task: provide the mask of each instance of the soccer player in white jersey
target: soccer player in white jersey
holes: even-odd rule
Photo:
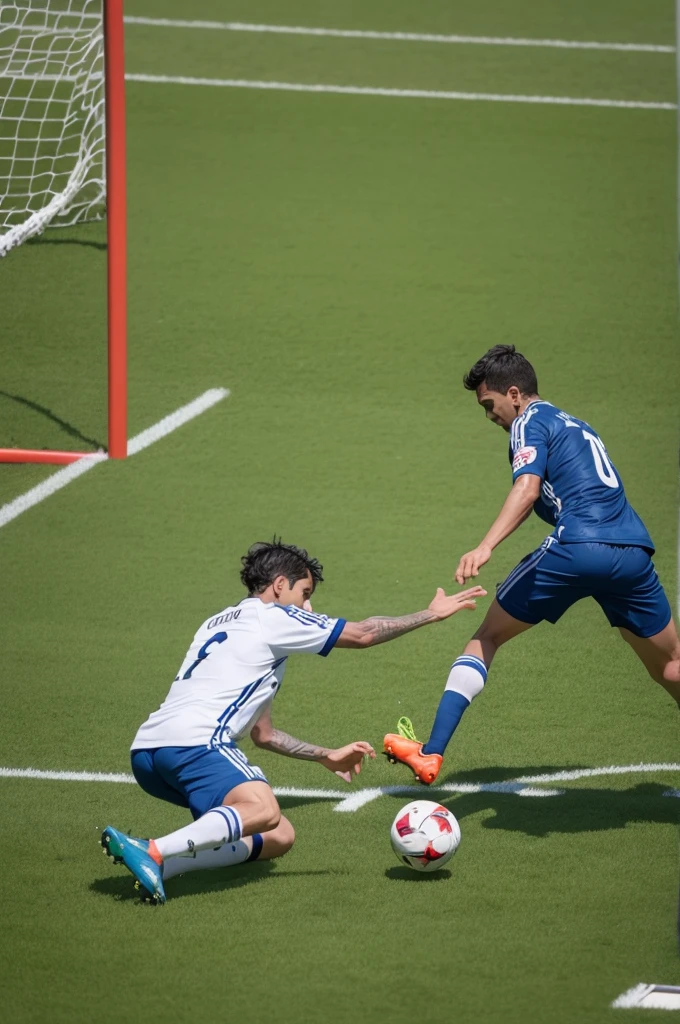
[[[168,835],[150,840],[134,838],[109,825],[102,834],[103,850],[131,871],[141,892],[156,902],[165,902],[164,883],[177,874],[281,856],[291,848],[295,837],[292,825],[283,815],[261,768],[251,764],[236,744],[248,732],[256,745],[287,756],[314,761],[350,783],[365,756],[376,757],[371,744],[361,740],[333,750],[303,742],[274,727],[270,708],[282,682],[288,656],[297,653],[329,654],[334,647],[365,648],[390,640],[421,626],[448,618],[461,609],[475,609],[475,599],[487,593],[477,586],[448,597],[440,588],[426,610],[397,618],[373,617],[357,623],[313,613],[309,603],[316,586],[323,581],[322,566],[303,549],[277,541],[254,544],[243,559],[241,578],[249,596],[207,619],[197,632],[163,704],[140,726],[131,748],[132,769],[137,782],[149,794],[191,810],[194,822]]]
[[[612,626],[617,628],[653,678],[680,704],[680,642],[668,600],[651,561],[655,548],[643,521],[628,502],[620,478],[601,439],[588,424],[539,398],[535,369],[513,346],[499,345],[488,351],[464,378],[464,387],[475,392],[487,418],[510,434],[509,458],[514,482],[500,513],[480,544],[461,558],[454,577],[460,585],[477,574],[492,556],[493,549],[518,528],[533,511],[554,529],[537,551],[527,555],[500,586],[482,624],[452,667],[427,744],[417,742],[409,723],[401,725],[401,734],[386,734],[383,747],[389,758],[407,763],[426,785],[438,776],[444,751],[470,702],[482,691],[497,648],[544,620],[554,624],[574,602],[589,596],[597,600]]]

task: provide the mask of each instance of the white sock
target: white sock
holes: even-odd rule
[[[212,809],[189,825],[161,838],[155,840],[156,847],[164,859],[173,857],[190,855],[203,850],[212,850],[226,843],[234,843],[241,839],[243,824],[238,811],[229,806],[219,806]]]
[[[462,694],[470,703],[482,690],[487,678],[487,667],[483,661],[475,656],[464,654],[457,659],[452,666],[447,681],[445,690],[453,691]]]
[[[202,850],[194,856],[174,856],[163,863],[163,880],[165,881],[178,875],[199,870],[212,869],[236,865],[247,861],[251,855],[254,840],[250,836],[233,843],[227,843],[216,849]]]

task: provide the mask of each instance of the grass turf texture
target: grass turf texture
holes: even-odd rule
[[[125,464],[105,464],[1,530],[4,640],[3,764],[44,768],[126,771],[128,744],[139,722],[162,699],[197,623],[238,596],[238,559],[251,541],[278,532],[319,554],[328,578],[314,605],[352,618],[421,608],[490,521],[510,482],[504,436],[487,424],[459,382],[463,371],[494,341],[514,341],[537,364],[542,395],[590,421],[603,437],[658,545],[656,563],[670,594],[675,594],[677,482],[674,118],[669,112],[584,110],[253,93],[129,84],[130,252],[130,435],[214,385],[233,390],[227,401]],[[193,1019],[197,1013],[278,1020],[410,1019],[604,1021],[617,1017],[608,1002],[638,981],[678,982],[675,936],[678,802],[662,794],[680,781],[668,775],[566,782],[567,796],[539,799],[484,793],[446,800],[461,820],[464,839],[447,878],[409,876],[392,860],[387,827],[404,798],[381,798],[353,814],[336,814],[327,801],[283,800],[299,841],[285,861],[170,882],[162,911],[137,906],[128,876],[98,853],[96,829],[111,821],[142,834],[162,833],[184,822],[181,812],[126,786],[3,779],[4,1005],[13,1020]],[[488,781],[567,767],[678,760],[677,715],[589,601],[501,652],[484,695],[469,712],[446,762],[447,778]],[[3,391],[41,406],[92,442],[105,441],[104,233],[95,225],[55,232],[12,253],[0,268],[4,331]],[[447,669],[479,616],[462,616],[376,650],[292,661],[274,713],[277,725],[319,743],[380,738],[403,712],[426,734]],[[339,13],[300,3],[286,11],[290,24],[673,42],[665,22],[641,22],[638,5],[584,7],[578,34],[563,12],[547,22],[543,4],[507,8],[406,8],[376,4]],[[195,74],[200,43],[129,28],[129,70]],[[89,447],[44,413],[0,394],[2,443]],[[294,80],[323,80],[328,59],[351,85],[372,82],[372,50],[335,44],[308,53]],[[532,85],[522,56],[514,89],[511,57],[466,52],[465,68],[485,90],[547,92],[539,70]],[[564,95],[600,95],[602,55],[555,61]],[[263,754],[257,758],[276,785],[338,787],[322,768]],[[457,87],[458,50],[440,47],[423,68],[405,50],[405,86],[413,64],[424,87]],[[481,579],[490,589],[544,534],[533,522],[500,548]],[[233,77],[230,60],[245,61],[243,41],[204,37],[204,76]],[[277,22],[274,5],[200,4],[191,16]],[[295,46],[249,39],[255,62],[266,52],[272,79],[293,75]],[[43,466],[0,469],[0,495],[7,501],[50,473]],[[381,762],[367,766],[362,785],[409,783],[410,774]],[[650,97],[673,100],[668,58],[660,56],[659,81],[646,79]],[[620,98],[638,98],[639,54]],[[159,14],[131,3],[127,13]]]

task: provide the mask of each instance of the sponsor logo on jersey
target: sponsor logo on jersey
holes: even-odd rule
[[[515,471],[534,462],[537,457],[537,451],[536,447],[526,446],[518,450],[514,456],[512,468],[514,473]]]

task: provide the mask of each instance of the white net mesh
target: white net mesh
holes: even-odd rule
[[[105,135],[103,17],[101,0],[21,0],[7,5],[0,0],[0,256],[52,223],[66,225],[103,216],[105,200]]]

